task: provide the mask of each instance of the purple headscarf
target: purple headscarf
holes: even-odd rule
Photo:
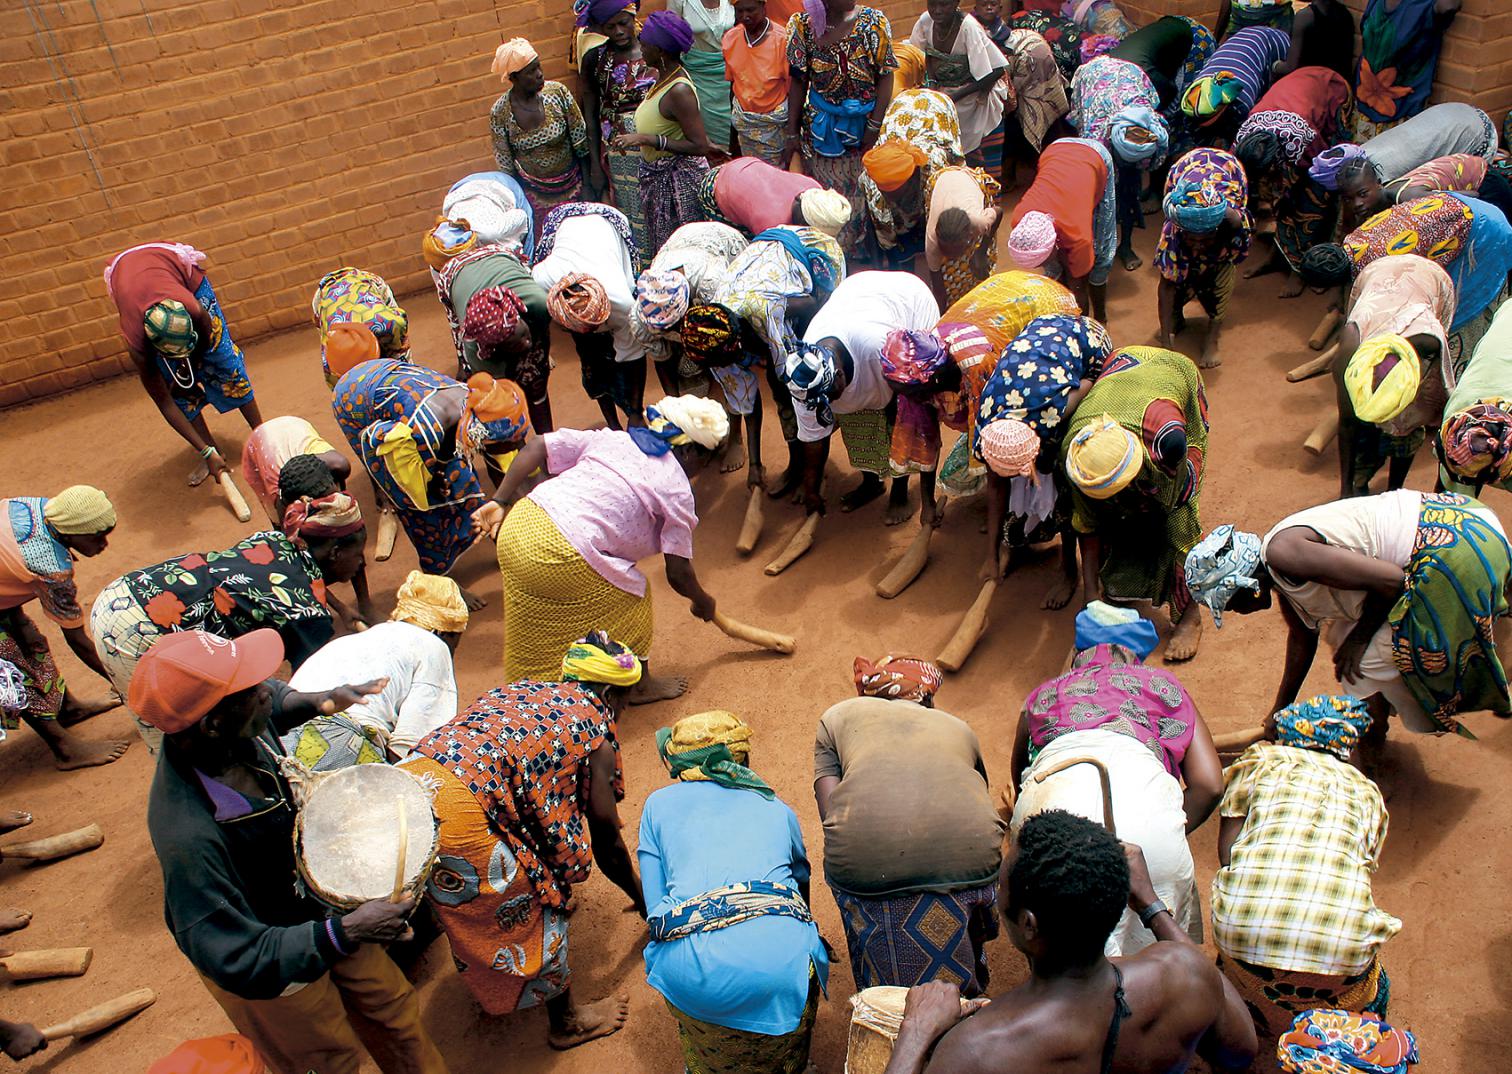
[[[579,27],[599,26],[622,10],[637,6],[637,0],[577,0],[573,5],[576,16],[575,24]]]
[[[816,38],[823,35],[828,29],[827,11],[822,0],[803,0],[803,8],[810,18],[813,31]]]
[[[1345,143],[1328,148],[1317,154],[1309,169],[1309,176],[1327,191],[1337,190],[1339,173],[1347,163],[1353,160],[1366,157],[1365,151],[1358,145],[1351,143]]]
[[[689,24],[682,16],[663,10],[652,13],[646,18],[639,36],[641,41],[669,53],[681,56],[691,50],[694,40],[694,34]]]

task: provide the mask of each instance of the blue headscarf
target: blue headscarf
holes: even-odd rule
[[[1158,632],[1153,623],[1142,617],[1133,608],[1121,608],[1098,601],[1091,601],[1075,618],[1075,649],[1081,651],[1105,644],[1117,645],[1133,651],[1142,662],[1154,651],[1158,644]]]
[[[801,229],[788,226],[776,226],[759,233],[752,239],[752,243],[767,241],[778,242],[796,260],[800,261],[809,271],[815,289],[828,293],[833,290],[839,281],[836,275],[837,266],[823,250],[806,244],[802,232],[810,229]]]
[[[1187,554],[1184,569],[1185,580],[1194,599],[1210,609],[1216,626],[1221,628],[1221,615],[1233,595],[1241,588],[1256,591],[1260,589],[1261,555],[1261,541],[1258,535],[1237,530],[1230,523],[1218,527]]]
[[[826,427],[835,424],[831,405],[836,379],[836,369],[833,357],[826,347],[799,341],[795,352],[788,355],[781,372],[782,379],[794,399],[813,412],[819,424]]]
[[[1282,745],[1331,753],[1345,759],[1371,725],[1372,718],[1364,702],[1358,697],[1321,695],[1286,707],[1274,716],[1278,742]]]
[[[1198,179],[1183,178],[1165,197],[1163,203],[1164,214],[1182,230],[1200,234],[1211,233],[1220,226],[1229,208],[1228,200],[1211,184]]]
[[[1124,162],[1143,165],[1148,168],[1156,167],[1165,158],[1169,145],[1170,136],[1166,121],[1147,105],[1141,103],[1125,107],[1112,117],[1109,128],[1109,142],[1115,157]],[[1146,130],[1154,140],[1147,143],[1134,142],[1129,136],[1134,129]]]

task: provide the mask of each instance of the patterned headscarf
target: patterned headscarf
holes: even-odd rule
[[[1346,758],[1370,726],[1372,719],[1364,701],[1354,696],[1321,695],[1289,706],[1273,716],[1279,744],[1283,745],[1332,753],[1341,758]]]
[[[1090,423],[1077,432],[1068,448],[1065,466],[1068,478],[1084,494],[1093,499],[1108,499],[1129,485],[1142,469],[1143,451],[1137,438],[1105,413],[1100,420]]]
[[[1512,474],[1512,412],[1512,401],[1500,398],[1475,404],[1448,417],[1443,425],[1442,434],[1446,467],[1459,478],[1474,479],[1485,473],[1492,481],[1500,482]]]
[[[749,790],[771,800],[776,792],[748,767],[751,736],[750,728],[731,712],[716,710],[684,717],[671,728],[658,729],[655,736],[658,753],[675,780],[691,782],[712,782],[727,788]]]
[[[1232,597],[1240,588],[1258,592],[1261,585],[1261,542],[1258,535],[1238,530],[1230,523],[1220,526],[1190,550],[1185,559],[1185,580],[1193,598],[1210,609],[1216,626],[1221,628],[1221,615]]]
[[[818,345],[799,341],[795,352],[788,355],[781,372],[782,379],[793,398],[815,414],[816,419],[821,426],[834,425],[834,416],[831,407],[831,397],[834,392],[836,380],[836,367],[833,357],[828,349]]]
[[[472,374],[467,383],[469,391],[458,426],[459,445],[467,452],[481,452],[487,444],[516,444],[524,440],[530,426],[524,392],[516,382],[506,379],[497,379],[485,372]]]
[[[1309,169],[1308,175],[1327,191],[1337,191],[1339,174],[1345,165],[1352,160],[1366,157],[1364,149],[1359,145],[1352,143],[1345,143],[1324,150],[1316,155]]]
[[[1039,436],[1031,426],[1019,419],[1005,418],[991,422],[982,428],[979,435],[980,452],[991,471],[1001,477],[1028,477],[1032,483],[1039,483],[1035,466],[1041,447]]]
[[[422,241],[422,254],[428,265],[437,272],[441,271],[452,258],[473,248],[478,244],[478,238],[465,221],[450,221],[443,217],[438,217],[436,224],[426,233]]]
[[[482,288],[473,294],[467,304],[462,323],[463,337],[480,345],[487,353],[496,347],[516,339],[516,331],[527,310],[523,302],[513,290],[503,285],[495,285]],[[522,352],[530,347],[529,338],[518,342],[514,349]]]
[[[389,621],[406,622],[435,633],[462,633],[469,624],[470,614],[458,584],[451,578],[412,570],[396,593],[396,604]]]
[[[715,400],[686,395],[663,398],[659,404],[645,408],[645,426],[632,426],[627,430],[631,438],[644,453],[653,457],[664,455],[674,446],[695,443],[710,451],[723,442],[729,431],[729,419],[723,407]]]
[[[859,696],[912,701],[922,703],[932,698],[943,682],[943,673],[935,663],[924,660],[888,654],[874,663],[863,657],[855,657],[853,668],[855,686]]]
[[[323,539],[336,539],[354,534],[363,528],[364,522],[358,503],[353,497],[342,491],[315,498],[304,496],[289,504],[285,510],[282,527],[284,534],[300,542],[310,538]]]
[[[1388,1025],[1377,1014],[1336,1009],[1310,1009],[1296,1015],[1291,1030],[1277,1039],[1276,1054],[1280,1069],[1287,1074],[1407,1074],[1407,1068],[1420,1060],[1415,1036],[1409,1031]]]
[[[1200,234],[1212,233],[1220,226],[1230,206],[1227,200],[1214,183],[1183,178],[1163,197],[1163,213],[1182,230]]]
[[[928,160],[927,154],[913,143],[898,139],[893,139],[874,146],[863,155],[862,162],[867,173],[881,192],[889,192],[900,189]]]
[[[690,25],[682,16],[667,10],[654,11],[645,18],[639,37],[641,41],[669,53],[680,56],[691,50],[694,42],[694,34]]]
[[[1403,412],[1416,398],[1421,380],[1421,363],[1415,349],[1407,338],[1395,334],[1386,334],[1363,341],[1348,362],[1344,377],[1346,391],[1360,420],[1375,423],[1386,422]]]
[[[1184,92],[1181,107],[1185,114],[1198,120],[1200,124],[1205,125],[1215,121],[1240,94],[1244,85],[1240,77],[1229,71],[1221,71],[1214,75],[1205,75],[1194,80]]]
[[[925,332],[894,328],[886,337],[880,356],[881,369],[886,380],[902,385],[924,385],[948,362],[948,353],[942,341],[932,332]]]
[[[1152,622],[1139,615],[1134,609],[1114,606],[1099,600],[1093,600],[1076,615],[1074,625],[1074,647],[1080,652],[1102,645],[1114,645],[1127,649],[1143,661],[1154,651],[1159,641],[1157,629]]]
[[[1125,107],[1111,118],[1108,135],[1110,146],[1115,157],[1123,162],[1154,167],[1165,157],[1169,144],[1169,129],[1164,119],[1146,104],[1140,103]]]
[[[684,354],[694,362],[719,367],[739,364],[743,356],[739,318],[725,306],[714,304],[700,304],[689,308],[683,320],[682,333]]]
[[[146,338],[160,354],[172,358],[186,358],[192,355],[198,345],[198,335],[191,316],[184,304],[175,300],[165,300],[153,304],[145,310],[143,322]]]
[[[611,640],[604,631],[593,631],[589,635],[574,642],[564,655],[561,672],[563,681],[601,683],[609,686],[626,687],[635,685],[642,678],[643,666],[636,654],[626,647]]]
[[[574,272],[563,276],[551,289],[547,297],[548,310],[551,316],[567,330],[581,334],[594,333],[607,321],[610,313],[610,305],[606,290],[598,280],[584,273]]]
[[[527,67],[538,59],[538,53],[531,43],[523,37],[515,37],[500,44],[496,50],[491,67],[491,73],[500,76],[502,82],[508,82],[512,76]]]
[[[644,322],[653,329],[665,331],[674,327],[688,313],[691,289],[687,276],[682,271],[649,269],[640,275],[636,285],[638,309]]]
[[[1043,264],[1055,251],[1057,244],[1057,234],[1053,215],[1040,211],[1030,211],[1024,215],[1010,233],[1008,247],[1011,259],[1021,268],[1030,269]]]

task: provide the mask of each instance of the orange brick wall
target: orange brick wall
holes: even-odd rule
[[[424,303],[429,280],[417,247],[448,186],[463,174],[491,166],[486,113],[501,87],[486,68],[501,36],[529,36],[541,51],[548,76],[573,82],[565,63],[571,20],[565,0],[57,0],[14,13],[0,47],[0,155],[5,179],[0,211],[0,407],[38,398],[130,369],[100,274],[107,259],[134,243],[168,238],[190,242],[211,255],[207,267],[238,339],[309,323],[309,294],[323,272],[351,262],[381,273],[398,291]],[[1473,100],[1499,115],[1512,105],[1512,16],[1506,0],[1467,0],[1446,48],[1438,97]],[[1124,7],[1137,23],[1174,11],[1210,19],[1212,0],[1127,0]],[[923,0],[882,0],[898,36],[909,33]]]

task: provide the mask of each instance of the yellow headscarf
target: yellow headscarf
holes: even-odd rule
[[[1361,343],[1347,365],[1344,378],[1347,393],[1360,420],[1376,423],[1386,422],[1403,412],[1416,398],[1421,379],[1421,363],[1414,347],[1405,337],[1393,333],[1367,339]],[[1376,368],[1388,360],[1396,361],[1376,386]]]
[[[898,65],[895,74],[895,94],[920,87],[923,83],[926,71],[926,57],[923,51],[914,45],[904,42],[895,42],[893,46],[894,55]]]
[[[86,485],[74,485],[47,499],[43,507],[43,519],[60,535],[93,535],[113,529],[117,521],[115,509],[106,494],[97,488]]]
[[[750,752],[751,729],[733,713],[722,709],[686,716],[670,728],[662,728],[656,732],[657,750],[672,776],[678,781],[709,782],[733,789],[749,790],[771,800],[775,796],[772,788],[748,767]]]
[[[621,687],[634,686],[643,676],[643,666],[636,654],[626,647],[613,641],[602,631],[595,631],[573,643],[564,656],[562,667],[562,681],[592,682]]]
[[[1105,413],[1101,419],[1086,426],[1076,434],[1068,448],[1065,469],[1070,480],[1086,495],[1095,499],[1108,499],[1130,484],[1143,466],[1143,451],[1136,437]]]
[[[458,584],[450,578],[412,570],[397,592],[396,606],[390,617],[390,621],[407,622],[430,631],[440,633],[462,633],[468,626],[470,615]]]

